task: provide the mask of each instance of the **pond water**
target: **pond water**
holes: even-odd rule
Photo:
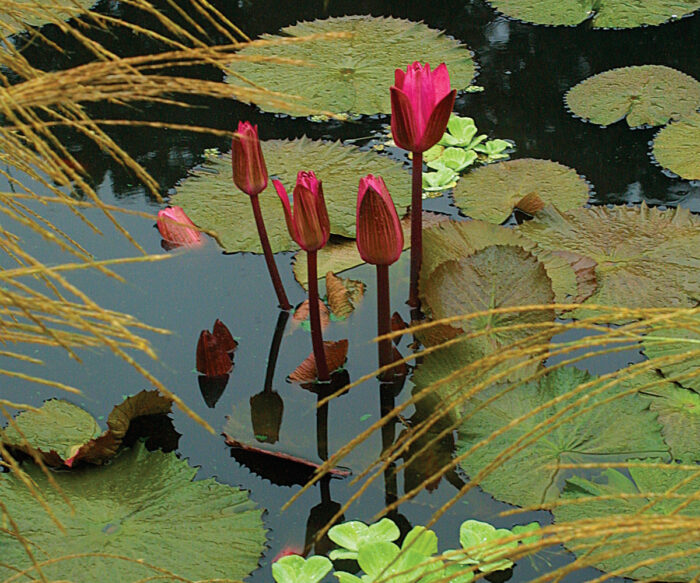
[[[370,1],[288,2],[239,0],[238,4],[219,2],[216,6],[252,37],[304,20],[347,14],[387,15],[421,21],[462,41],[472,50],[480,69],[476,81],[485,91],[458,95],[455,112],[474,118],[479,131],[516,142],[513,158],[531,157],[551,159],[578,170],[593,186],[592,204],[645,202],[655,205],[682,205],[700,213],[700,184],[669,177],[649,159],[649,143],[657,129],[629,130],[623,122],[604,129],[575,119],[563,106],[563,93],[586,77],[618,66],[661,63],[700,79],[700,17],[696,15],[671,24],[623,31],[534,26],[505,19],[480,0],[388,2]],[[355,491],[347,479],[312,488],[283,513],[280,507],[299,489],[299,485],[279,485],[290,477],[277,467],[262,477],[233,457],[220,434],[223,429],[244,441],[255,442],[251,424],[251,397],[263,392],[269,348],[278,322],[277,303],[261,256],[247,254],[224,255],[212,239],[204,246],[155,263],[123,265],[114,270],[126,279],[124,284],[94,273],[75,273],[69,278],[102,306],[129,313],[148,324],[173,331],[170,335],[147,334],[159,356],[155,363],[140,355],[136,358],[215,429],[213,436],[177,410],[172,423],[180,435],[176,451],[201,469],[199,475],[249,489],[254,500],[264,509],[270,539],[263,566],[248,579],[255,582],[271,581],[269,562],[283,547],[303,547],[308,536]],[[363,146],[389,122],[388,117],[365,117],[354,123],[320,123],[265,114],[250,105],[199,100],[192,111],[144,108],[134,115],[232,129],[239,119],[257,123],[263,139],[298,137],[351,140]],[[148,387],[146,381],[130,367],[103,350],[81,351],[82,364],[72,361],[60,350],[35,350],[46,362],[45,371],[28,364],[18,370],[40,375],[81,388],[84,395],[71,399],[102,420],[124,396]],[[277,449],[318,462],[316,395],[284,379],[312,351],[308,331],[286,324],[272,385],[285,405]],[[219,138],[173,131],[128,129],[111,131],[121,146],[148,169],[166,193],[202,160],[205,147],[228,151],[228,144]],[[376,369],[374,269],[363,265],[350,273],[369,285],[364,301],[348,320],[330,324],[324,339],[349,339],[347,372],[352,381]],[[124,208],[155,213],[162,205],[152,200],[131,176],[82,139],[68,134],[65,138],[76,158],[91,172],[103,201]],[[210,329],[216,317],[225,322],[239,342],[233,372],[221,397],[204,399],[194,367],[195,347],[201,329]],[[332,453],[380,417],[378,382],[372,379],[332,402],[328,409],[328,451]],[[41,213],[102,259],[135,255],[132,247],[98,212],[86,212],[105,232],[97,236],[57,204]],[[514,519],[497,516],[509,507],[474,489],[434,526],[441,542],[456,546],[459,524],[468,517],[489,521],[498,526],[512,526]],[[424,491],[400,509],[401,520],[414,525],[428,523],[434,511],[455,495],[455,484],[444,479],[433,492]],[[404,476],[396,481],[379,479],[345,515],[346,519],[370,520],[394,496],[404,493]],[[125,214],[120,221],[147,253],[163,253],[153,222]],[[407,321],[408,262],[405,257],[392,268],[392,307]],[[13,381],[2,389],[2,395],[35,404],[58,394],[49,388]],[[67,67],[88,58],[77,47],[61,59],[37,49],[26,53],[35,65],[45,68]],[[351,454],[343,463],[357,472],[382,451],[382,436],[377,434]],[[283,281],[293,305],[306,298],[291,272],[292,253],[276,255]],[[641,359],[636,350],[578,365],[601,373]],[[132,37],[118,34],[100,40],[121,54],[149,50]],[[27,233],[26,249],[50,263],[66,260],[58,251],[46,251],[44,241]],[[529,580],[548,565],[545,561],[522,561],[513,569],[512,580]],[[424,202],[427,209],[459,216],[448,195]],[[104,1],[95,7],[131,19],[127,5]],[[97,116],[118,117],[125,111],[100,105],[90,108]],[[515,517],[518,523],[551,520],[545,512]],[[543,559],[555,565],[571,559],[562,549],[560,555],[549,551]],[[217,79],[221,76],[202,67],[197,73]],[[410,395],[410,378],[396,402]],[[593,570],[576,573],[578,579],[596,576]],[[409,339],[404,338],[398,349],[407,355]]]

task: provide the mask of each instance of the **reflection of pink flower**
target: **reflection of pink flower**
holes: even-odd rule
[[[360,255],[365,262],[376,265],[389,265],[398,260],[403,248],[403,231],[393,202],[386,186],[382,178],[370,174],[360,179],[357,204],[356,219],[357,237],[356,242]]]
[[[200,232],[195,228],[193,223],[186,214],[182,207],[176,206],[172,206],[158,211],[157,227],[163,239],[169,243],[178,246],[197,246],[202,244],[202,240]]]
[[[233,180],[237,187],[250,196],[255,196],[266,188],[268,181],[268,175],[259,140],[257,127],[247,122],[239,122],[237,130],[232,141],[232,160]]]
[[[449,74],[444,62],[431,72],[429,63],[423,66],[418,62],[414,62],[404,71],[399,69],[395,70],[395,85],[390,88],[392,113],[391,120],[391,129],[394,140],[399,147],[414,153],[422,153],[437,143],[444,134],[456,97],[456,90],[451,90]]]
[[[196,368],[202,374],[209,377],[216,377],[226,375],[231,371],[232,365],[231,358],[225,348],[212,333],[207,330],[203,330],[200,334],[196,350]]]

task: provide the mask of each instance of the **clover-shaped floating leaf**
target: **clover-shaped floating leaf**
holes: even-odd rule
[[[637,207],[618,206],[611,208],[603,207],[583,208],[562,212],[548,206],[533,219],[519,226],[518,231],[535,242],[543,249],[573,252],[597,261],[596,273],[599,288],[587,301],[594,304],[635,308],[664,307],[689,307],[695,305],[700,289],[700,255],[696,252],[700,247],[700,220],[685,209],[679,208],[662,211],[643,204]],[[586,312],[582,309],[575,312],[581,318]]]
[[[156,391],[143,391],[129,397],[122,403],[114,407],[107,420],[108,429],[103,432],[94,418],[85,410],[65,400],[55,399],[48,400],[38,411],[22,411],[0,434],[0,439],[5,445],[27,452],[35,451],[41,455],[45,463],[52,466],[73,466],[78,460],[99,464],[114,456],[118,449],[133,419],[140,416],[169,413],[173,402]]]
[[[601,381],[579,389],[585,383],[596,381],[589,373],[569,367],[552,371],[538,381],[515,387],[492,385],[471,398],[463,413],[467,416],[459,431],[458,455],[470,452],[460,463],[471,479],[477,479],[480,486],[496,498],[520,506],[536,505],[557,497],[566,477],[572,475],[572,470],[558,468],[561,464],[624,459],[631,451],[637,456],[669,458],[655,414],[649,411],[647,400],[633,393],[611,399],[628,391],[627,387],[620,384],[608,387]],[[507,451],[513,454],[498,461],[499,456]]]
[[[460,525],[460,543],[467,552],[464,558],[458,559],[465,564],[476,564],[481,572],[485,573],[508,569],[513,566],[513,562],[507,558],[508,554],[518,548],[518,540],[499,541],[512,537],[512,532],[506,529],[497,529],[490,524],[476,520],[467,520]]]
[[[592,28],[631,28],[646,25],[657,25],[687,15],[700,8],[700,2],[696,0],[646,0],[642,2],[631,2],[624,0],[487,0],[493,7],[510,17],[536,24],[573,26],[592,18]]]
[[[473,119],[469,117],[462,117],[456,114],[452,114],[448,122],[447,129],[445,133],[439,142],[440,145],[452,147],[457,147],[469,149],[474,147],[488,138],[485,134],[476,136],[478,130]]]
[[[441,154],[438,158],[427,163],[428,167],[438,170],[445,168],[452,170],[454,173],[458,173],[474,163],[478,157],[475,151],[462,148],[448,147]]]
[[[551,203],[561,210],[579,207],[587,202],[589,194],[589,184],[572,169],[553,161],[534,159],[518,159],[477,168],[461,179],[453,193],[454,202],[464,213],[473,218],[500,224],[508,218],[516,207],[532,215],[547,203]]]
[[[653,142],[652,153],[656,161],[662,166],[684,179],[691,180],[700,180],[700,113],[694,113],[686,115],[681,119],[661,129],[656,136]]]
[[[26,5],[23,9],[19,7],[9,13],[4,11],[0,15],[0,35],[6,37],[21,31],[27,26],[39,26],[59,20],[66,20],[83,13],[80,8],[88,9],[94,4],[96,0],[15,0],[15,4]]]
[[[642,65],[609,70],[584,80],[570,90],[565,97],[566,103],[574,114],[594,123],[606,126],[626,118],[629,127],[665,125],[669,120],[693,113],[700,105],[700,83],[692,77],[672,68],[660,65]]]
[[[581,520],[592,521],[598,519],[604,522],[609,532],[619,523],[620,533],[608,532],[602,545],[601,537],[589,538],[578,536],[571,540],[570,547],[574,553],[586,552],[586,563],[607,572],[616,571],[617,575],[637,579],[663,581],[695,581],[700,575],[700,566],[697,559],[697,537],[688,538],[688,524],[696,523],[700,516],[700,502],[696,496],[700,486],[700,474],[695,470],[690,471],[659,463],[658,466],[636,467],[632,465],[628,468],[629,476],[615,469],[605,469],[601,478],[591,481],[578,476],[570,478],[562,493],[563,504],[554,508],[555,523],[563,525]],[[634,521],[632,529],[626,522],[626,517]],[[649,462],[661,460],[643,460]]]
[[[265,534],[260,511],[249,499],[246,492],[208,479],[194,481],[196,470],[172,453],[148,452],[140,442],[132,449],[123,451],[106,467],[51,474],[61,490],[50,484],[45,474],[34,464],[23,465],[24,469],[66,531],[62,533],[45,509],[13,473],[0,474],[0,498],[12,511],[20,534],[28,538],[35,558],[47,580],[81,583],[114,583],[161,578],[170,573],[192,580],[219,579],[242,579],[256,569],[265,545]],[[33,577],[38,577],[22,542],[3,529],[0,533],[1,558],[0,579],[4,580],[24,569]]]
[[[260,86],[273,88],[278,92],[298,96],[299,100],[290,101],[284,110],[261,104],[264,109],[271,111],[283,111],[292,115],[307,115],[309,108],[341,114],[387,114],[391,112],[389,88],[393,83],[395,68],[403,69],[413,61],[427,62],[434,66],[444,62],[449,70],[452,87],[464,90],[471,82],[475,73],[475,67],[469,50],[458,42],[423,24],[400,19],[368,16],[347,16],[299,23],[282,29],[283,36],[263,35],[263,39],[276,40],[328,33],[351,33],[351,38],[318,38],[306,41],[246,47],[239,52],[241,59],[236,60],[234,68],[237,74]],[[298,60],[296,65],[270,61],[271,57]],[[226,82],[247,87],[243,80],[229,75]]]
[[[429,566],[424,555],[411,549],[401,549],[395,544],[391,542],[378,542],[372,545],[363,545],[358,552],[358,563],[369,578],[368,580],[362,579],[363,583],[368,583],[377,581],[391,581],[397,583],[414,583],[419,580],[421,575],[429,570]]]
[[[333,234],[349,237],[355,237],[355,223],[358,177],[370,173],[383,176],[399,213],[403,214],[410,203],[410,174],[404,170],[402,164],[387,157],[335,142],[315,141],[303,138],[295,140],[272,140],[261,143],[269,174],[278,176],[289,192],[293,189],[298,171],[313,170],[322,183]],[[230,153],[219,158],[210,159],[204,168],[196,170],[177,187],[170,203],[182,206],[197,226],[215,232],[222,247],[228,252],[250,251],[262,253],[249,197],[238,190],[233,183]],[[297,248],[289,236],[280,200],[271,184],[259,196],[266,227],[273,252],[287,251]]]
[[[422,187],[425,192],[436,192],[449,189],[455,187],[457,183],[458,175],[454,170],[443,165],[442,164],[436,172],[426,172],[422,174]]]
[[[508,154],[503,152],[513,147],[512,143],[506,140],[498,139],[493,139],[474,146],[473,151],[484,154],[487,158],[487,162],[495,161],[501,159],[507,158]]]
[[[400,532],[397,526],[391,519],[385,518],[369,526],[359,521],[350,521],[334,526],[329,530],[328,535],[331,540],[342,548],[333,550],[329,554],[330,560],[343,559],[356,559],[360,548],[364,545],[370,545],[382,542],[391,542],[397,540],[400,536]]]
[[[700,393],[700,316],[695,315],[685,319],[678,318],[674,319],[673,326],[666,327],[661,324],[654,326],[642,342],[643,350],[647,357],[651,359],[662,359],[656,367],[666,376],[686,387]]]
[[[297,555],[289,555],[281,558],[272,564],[272,574],[276,583],[318,583],[331,571],[333,566],[331,562],[328,558],[321,556],[312,556],[307,559]]]

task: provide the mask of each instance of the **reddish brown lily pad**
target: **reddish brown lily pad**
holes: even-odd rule
[[[355,305],[360,302],[364,294],[365,286],[362,281],[336,276],[332,271],[326,272],[326,287],[327,299],[331,310],[336,318],[341,319],[347,318],[355,309]]]
[[[347,357],[348,347],[348,340],[344,339],[339,341],[324,341],[324,349],[329,372],[332,372],[341,367],[344,363]],[[312,352],[288,377],[290,381],[302,383],[313,382],[318,378],[315,356]]]

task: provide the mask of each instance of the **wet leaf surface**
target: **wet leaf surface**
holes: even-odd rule
[[[665,127],[660,130],[653,141],[652,152],[654,158],[661,166],[686,180],[700,180],[700,113],[691,113]]]

